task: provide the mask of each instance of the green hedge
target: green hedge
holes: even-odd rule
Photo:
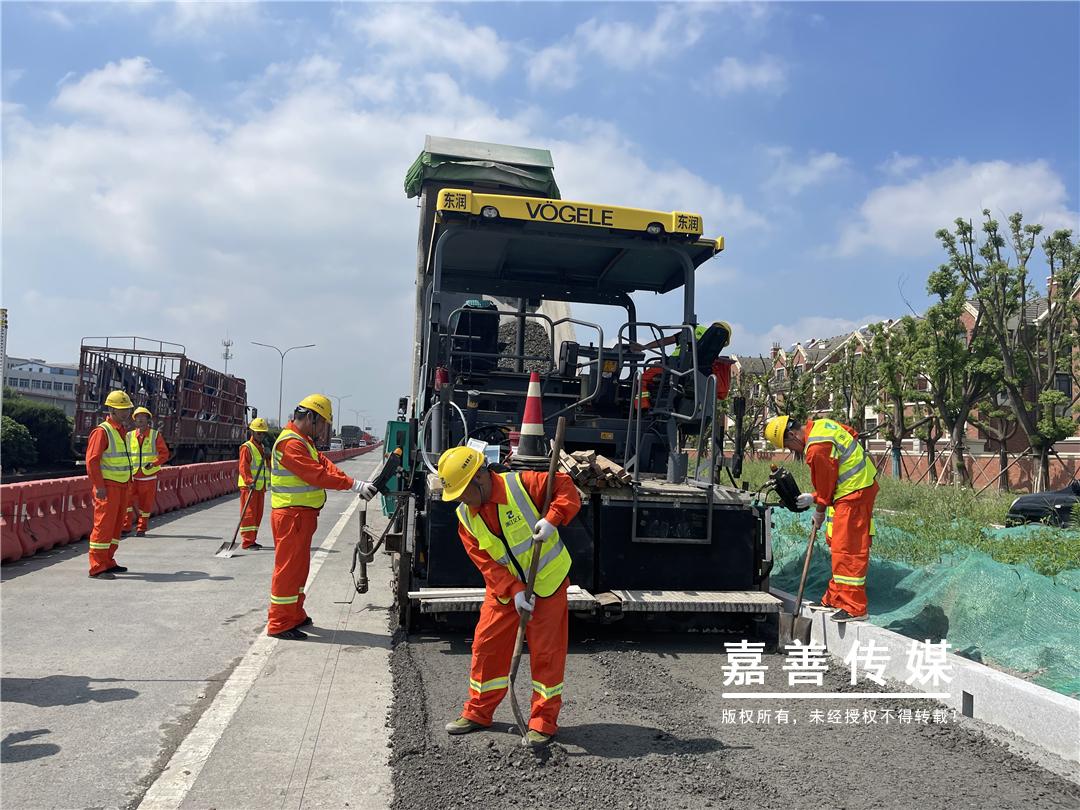
[[[26,428],[33,439],[37,452],[37,463],[44,465],[52,465],[72,460],[72,425],[62,410],[53,406],[32,401],[24,397],[5,398],[3,409],[5,417],[9,417]]]
[[[17,470],[26,468],[36,463],[37,459],[37,453],[34,440],[27,428],[5,414],[0,421],[0,455],[4,467],[9,470]]]

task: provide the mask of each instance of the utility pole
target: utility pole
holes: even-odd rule
[[[296,349],[309,348],[313,347],[317,344],[308,344],[290,347],[283,351],[275,345],[251,341],[252,344],[261,346],[273,349],[279,353],[281,361],[279,377],[279,398],[278,427],[282,427],[282,407],[283,385],[284,359],[286,354]]]

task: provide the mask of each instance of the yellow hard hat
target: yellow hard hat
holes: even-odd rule
[[[152,413],[146,408],[140,406],[134,410],[132,415],[133,417],[140,414],[145,414],[152,419]]]
[[[790,416],[786,415],[782,415],[771,418],[766,424],[763,431],[765,439],[778,449],[784,449],[784,435],[787,428]]]
[[[319,394],[311,394],[302,399],[297,407],[305,408],[314,412],[320,416],[328,422],[333,422],[331,401],[326,396]]]
[[[459,498],[472,480],[478,470],[483,467],[484,455],[477,450],[464,446],[460,446],[445,451],[440,457],[438,465],[438,474],[443,487],[442,501],[453,501]]]
[[[267,421],[263,418],[254,418],[249,425],[249,431],[263,433],[268,432],[269,428]]]
[[[106,396],[105,405],[107,407],[117,409],[130,409],[134,406],[126,392],[119,390],[114,390]]]

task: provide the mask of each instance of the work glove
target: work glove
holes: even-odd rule
[[[813,513],[812,518],[812,529],[815,533],[820,529],[824,522],[826,513],[825,510],[818,510]]]
[[[354,481],[351,489],[366,501],[370,500],[376,495],[378,491],[374,484],[366,481],[357,480]]]
[[[795,503],[798,509],[807,509],[814,504],[814,497],[812,493],[802,493],[797,496]]]
[[[534,526],[533,533],[534,540],[546,541],[556,530],[555,525],[550,522],[545,518],[541,518]]]
[[[524,591],[519,591],[514,596],[514,606],[520,616],[523,615],[523,611],[528,612],[530,619],[535,606],[535,594],[531,599],[526,600]]]

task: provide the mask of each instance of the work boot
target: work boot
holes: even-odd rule
[[[146,531],[144,530],[137,530],[135,536],[138,537],[142,537],[146,536]]]
[[[463,735],[486,727],[463,716],[462,716],[444,725],[447,733],[451,735]]]
[[[807,607],[812,611],[834,611],[837,609],[832,606],[822,603],[821,602],[808,604]]]
[[[867,619],[867,615],[863,614],[859,616],[853,616],[843,609],[839,609],[829,617],[833,621],[839,623],[845,623],[855,621],[864,621]]]
[[[305,627],[313,625],[313,621],[311,617],[307,616],[297,627]]]
[[[241,546],[245,550],[260,550],[264,548],[264,546],[256,542],[246,546]]]
[[[288,640],[300,640],[305,639],[309,636],[302,631],[295,627],[280,633],[269,634],[271,637]]]
[[[129,570],[127,567],[119,565],[114,565],[108,569],[107,568],[107,572],[114,573],[125,573]]]
[[[102,580],[112,580],[116,579],[115,574],[113,574],[111,569],[109,569],[95,574],[93,573],[89,574],[89,577],[92,578]]]
[[[547,735],[530,728],[526,735],[525,740],[526,745],[531,748],[542,748],[547,746],[551,741],[553,735]]]

